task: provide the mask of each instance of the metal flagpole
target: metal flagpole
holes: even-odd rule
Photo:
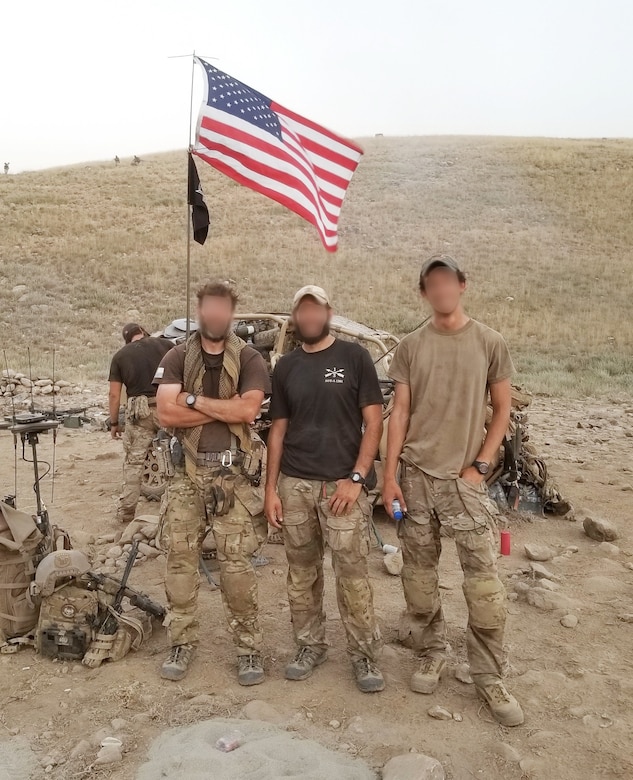
[[[187,233],[186,266],[186,338],[188,341],[190,334],[190,313],[191,306],[190,295],[191,273],[191,234],[192,230],[191,219],[191,207],[188,201],[189,169],[193,146],[192,141],[193,103],[194,71],[195,71],[195,48],[192,54],[192,63],[190,93],[190,103],[189,126],[187,163]]]

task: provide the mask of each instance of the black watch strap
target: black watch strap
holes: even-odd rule
[[[365,479],[360,472],[355,471],[350,474],[350,475],[349,479],[356,484],[365,485],[366,480]]]

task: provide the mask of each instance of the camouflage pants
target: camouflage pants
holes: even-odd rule
[[[363,493],[349,514],[336,517],[329,509],[328,502],[336,488],[335,483],[306,480],[282,475],[279,480],[278,488],[283,510],[283,538],[289,566],[287,582],[289,602],[295,638],[299,646],[327,647],[323,603],[324,582],[323,561],[326,541],[332,551],[332,561],[336,579],[336,591],[339,610],[347,637],[348,652],[353,660],[364,656],[375,661],[382,645],[380,632],[374,613],[372,589],[368,578],[367,559],[370,547],[369,523],[372,509]]]
[[[401,638],[410,638],[415,649],[425,655],[443,655],[446,648],[446,628],[439,593],[438,566],[441,549],[440,531],[454,539],[464,576],[463,589],[468,608],[467,648],[472,678],[478,684],[484,685],[501,678],[505,663],[503,641],[506,616],[505,589],[497,574],[496,555],[496,507],[488,497],[486,485],[476,486],[464,480],[437,479],[407,464],[402,464],[401,485],[408,511],[398,526],[403,558],[402,580],[407,610],[401,629]]]
[[[127,414],[124,433],[122,438],[125,456],[123,468],[123,485],[117,509],[117,519],[122,522],[134,520],[137,504],[140,497],[142,473],[147,455],[152,447],[152,441],[160,427],[155,406],[150,408],[150,417],[132,422]]]
[[[258,620],[257,580],[250,558],[267,540],[267,524],[263,514],[263,500],[260,489],[252,487],[235,466],[225,469],[218,467],[197,467],[195,484],[182,468],[177,468],[167,487],[161,524],[161,548],[167,552],[165,584],[169,607],[167,623],[171,645],[198,643],[199,623],[196,612],[199,583],[199,562],[202,542],[209,526],[213,529],[220,569],[223,605],[239,656],[262,652],[262,635]],[[220,481],[224,490],[233,505],[226,514],[214,515],[213,487]]]

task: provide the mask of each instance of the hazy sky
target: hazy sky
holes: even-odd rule
[[[181,148],[188,142],[191,60],[167,57],[192,52],[219,58],[213,64],[292,109],[345,135],[481,134],[590,137],[633,136],[633,3],[629,0],[377,0],[226,0],[137,0],[97,2],[66,0],[4,0],[0,13],[0,162],[9,161],[12,171]],[[196,73],[194,119],[201,94],[200,73]]]

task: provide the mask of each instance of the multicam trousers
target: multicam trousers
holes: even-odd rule
[[[324,582],[323,561],[326,541],[332,551],[332,561],[335,574],[338,606],[347,637],[348,651],[353,660],[364,656],[375,662],[382,646],[381,636],[374,613],[372,589],[368,578],[367,559],[370,548],[369,524],[372,510],[364,493],[347,515],[336,516],[330,511],[328,502],[336,489],[336,483],[299,479],[281,474],[278,489],[283,511],[283,537],[289,568],[287,582],[289,602],[295,638],[299,646],[327,647],[323,603]]]
[[[125,456],[123,468],[123,485],[117,509],[117,519],[121,522],[127,522],[134,519],[137,505],[140,496],[142,475],[145,462],[148,453],[152,447],[152,441],[160,427],[155,405],[149,408],[149,415],[143,419],[133,419],[127,413],[124,433],[122,438]]]
[[[460,563],[464,574],[463,589],[468,608],[467,646],[471,675],[476,684],[485,685],[500,678],[505,664],[503,641],[506,616],[505,589],[497,574],[496,555],[496,507],[488,497],[486,484],[478,486],[459,478],[455,480],[435,478],[410,465],[402,463],[401,486],[407,509],[406,517],[398,523],[398,535],[401,543],[403,558],[402,582],[408,611],[401,627],[401,638],[409,637],[415,649],[425,655],[443,655],[446,648],[446,629],[439,593],[438,566],[441,549],[440,530],[455,540]]]
[[[236,466],[225,468],[215,464],[197,468],[195,484],[182,468],[177,468],[168,485],[165,497],[160,539],[161,547],[167,554],[165,584],[169,607],[167,623],[171,645],[197,643],[199,624],[196,611],[199,582],[199,562],[202,542],[209,526],[213,529],[220,569],[223,604],[238,656],[261,652],[262,634],[258,620],[257,581],[251,558],[267,540],[267,524],[263,514],[263,499],[260,489],[252,487]],[[214,487],[221,484],[228,505],[232,505],[225,514],[219,515]]]

